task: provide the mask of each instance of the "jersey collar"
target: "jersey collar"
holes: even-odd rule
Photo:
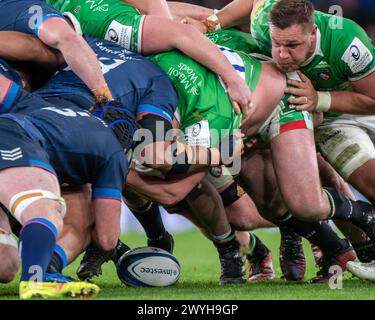
[[[321,33],[318,27],[317,31],[316,40],[316,45],[314,53],[300,66],[304,67],[311,63],[313,60],[317,55],[321,56],[325,56],[324,55],[321,48]]]

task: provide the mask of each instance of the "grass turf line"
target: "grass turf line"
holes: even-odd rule
[[[327,284],[311,285],[305,282],[291,283],[280,279],[281,273],[278,261],[278,250],[280,242],[279,232],[259,231],[255,232],[269,248],[273,254],[274,266],[277,276],[276,280],[264,282],[248,283],[241,285],[219,286],[220,268],[217,252],[213,245],[208,241],[197,231],[193,231],[174,235],[175,239],[175,254],[181,265],[181,276],[179,282],[172,287],[160,288],[132,288],[124,286],[118,279],[114,265],[110,262],[103,266],[103,276],[96,280],[101,289],[101,294],[95,299],[160,300],[178,299],[187,300],[209,300],[220,299],[225,300],[294,299],[375,299],[375,284],[352,278],[349,273],[344,274],[343,289],[331,290]],[[8,284],[0,284],[0,299],[18,299],[18,279]],[[132,247],[145,246],[146,241],[143,235],[135,233],[129,233],[121,238]],[[313,259],[309,245],[304,243],[307,265],[306,280],[314,276],[317,270],[314,265]],[[75,271],[81,258],[79,258],[65,270],[65,274],[72,276],[76,278]]]

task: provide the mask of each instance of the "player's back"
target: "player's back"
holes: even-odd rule
[[[181,119],[180,126],[184,129],[198,121],[202,120],[209,115],[212,119],[210,122],[224,121],[217,127],[222,127],[230,129],[239,125],[240,119],[236,115],[233,109],[229,96],[226,91],[224,83],[212,72],[189,57],[177,51],[171,51],[152,56],[152,60],[158,63],[172,81],[176,89],[178,97],[178,108]],[[261,63],[242,52],[238,52],[219,45],[220,49],[232,64],[239,75],[246,80],[251,91],[253,91],[259,79],[261,68]]]
[[[104,77],[114,98],[129,108],[134,113],[144,97],[152,87],[156,79],[160,77],[166,78],[164,72],[156,65],[147,59],[135,53],[129,51],[112,42],[85,36],[86,41],[96,54],[100,63]],[[62,97],[71,101],[83,108],[87,109],[93,105],[94,99],[91,92],[69,67],[65,66],[58,71],[48,82],[45,86],[34,92],[43,97]],[[172,96],[175,93],[171,92]]]
[[[122,158],[123,151],[120,144],[112,130],[99,119],[93,116],[87,111],[80,108],[71,103],[68,108],[66,103],[64,109],[59,106],[45,102],[38,96],[36,99],[28,101],[35,103],[39,102],[36,107],[29,108],[26,113],[12,113],[1,115],[15,121],[23,127],[30,137],[38,141],[47,152],[50,158],[50,162],[57,174],[60,181],[71,184],[94,183],[98,171],[103,164],[108,161],[116,154]]]

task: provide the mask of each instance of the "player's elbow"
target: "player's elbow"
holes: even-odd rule
[[[62,29],[57,32],[49,34],[48,41],[46,44],[54,48],[59,49],[62,53],[67,49],[77,47],[77,43],[79,45],[82,41],[81,36],[73,30],[69,28],[65,28],[63,29]]]

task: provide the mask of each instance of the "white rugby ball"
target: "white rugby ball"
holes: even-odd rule
[[[123,254],[117,263],[117,275],[124,284],[135,287],[163,287],[172,285],[178,281],[180,274],[180,265],[177,259],[173,255],[166,251],[155,247],[144,247],[132,249]]]

